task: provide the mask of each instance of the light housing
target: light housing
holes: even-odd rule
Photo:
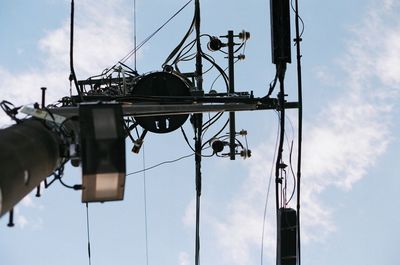
[[[81,160],[82,162],[82,202],[103,202],[108,201],[123,200],[125,183],[126,170],[125,151],[125,135],[123,125],[123,116],[121,104],[111,103],[84,103],[79,106]]]

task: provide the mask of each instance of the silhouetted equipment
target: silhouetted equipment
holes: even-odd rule
[[[239,33],[238,37],[243,41],[248,41],[246,40],[250,39],[251,34],[249,33],[251,32],[246,32],[245,30],[241,30],[243,31]]]
[[[215,139],[211,141],[210,144],[214,152],[217,153],[222,152],[224,148],[224,146],[229,145],[229,143],[224,141],[222,141],[218,139]]]
[[[272,57],[272,61],[274,64],[283,63],[291,63],[291,50],[290,17],[290,0],[270,0],[271,22],[271,39]]]
[[[43,122],[33,119],[29,119],[5,129],[0,130],[0,192],[0,216],[11,210],[16,204],[41,183],[46,177],[50,175],[60,166],[61,160],[60,153],[61,140],[58,135],[46,127]]]
[[[14,209],[11,209],[9,212],[9,221],[7,225],[9,227],[13,227],[15,226],[14,219]]]
[[[98,202],[118,200],[122,200],[124,195],[125,179],[126,173],[125,150],[125,137],[121,104],[103,103],[100,104],[92,103],[81,104],[79,108],[82,172],[83,183],[82,202]]]
[[[226,46],[226,44],[222,43],[222,42],[218,37],[214,36],[212,36],[211,38],[210,36],[210,41],[208,42],[207,47],[210,51],[217,51],[221,49],[221,48]]]
[[[289,208],[280,208],[278,212],[278,227],[277,231],[278,235],[277,254],[277,265],[296,265],[297,259],[297,242],[296,238],[297,234],[297,221],[296,210]]]
[[[133,142],[132,152],[138,154],[142,146],[144,141],[144,137],[145,137],[148,131],[147,130],[143,130],[143,131],[140,137]]]
[[[173,97],[186,96],[190,96],[190,81],[181,76],[167,72],[154,72],[141,77],[134,86],[131,93],[139,99],[142,95],[144,100],[149,97],[171,97],[173,100]],[[187,119],[189,115],[165,115],[167,116],[147,117],[139,117],[135,118],[139,125],[150,132],[159,133],[166,133],[174,131],[183,125]],[[144,102],[139,104],[145,104]]]

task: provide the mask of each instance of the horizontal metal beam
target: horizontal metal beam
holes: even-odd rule
[[[264,104],[259,102],[250,104],[242,103],[207,104],[167,104],[163,105],[157,104],[129,104],[123,105],[123,115],[126,116],[142,117],[170,115],[191,114],[213,112],[228,112],[249,111],[273,109],[277,109],[277,106],[270,104]],[[49,109],[53,114],[57,114],[66,117],[78,116],[78,107],[62,107],[60,108]],[[297,108],[297,102],[287,102],[284,108]]]

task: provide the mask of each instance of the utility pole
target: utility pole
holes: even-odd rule
[[[195,143],[195,174],[196,196],[196,220],[195,243],[195,265],[200,265],[200,204],[202,184],[201,168],[202,150],[202,130],[203,116],[200,112],[200,114],[194,114]],[[200,0],[195,0],[195,23],[196,45],[196,69],[195,73],[196,81],[196,92],[199,94],[203,94],[203,83],[202,54],[200,34],[201,34],[200,27],[201,23],[200,4]]]
[[[35,188],[48,176],[62,164],[61,156],[63,144],[58,134],[46,128],[41,121],[30,119],[2,130],[0,130],[0,192],[0,217],[12,210],[16,203],[22,199]]]

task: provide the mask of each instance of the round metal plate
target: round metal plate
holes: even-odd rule
[[[188,81],[177,75],[166,72],[155,72],[143,76],[132,89],[132,94],[136,96],[167,96],[171,97],[182,96],[190,96],[190,93]],[[185,114],[181,115],[172,115],[149,117],[135,117],[135,119],[142,128],[155,133],[169,133],[181,127],[186,121],[189,115]]]

